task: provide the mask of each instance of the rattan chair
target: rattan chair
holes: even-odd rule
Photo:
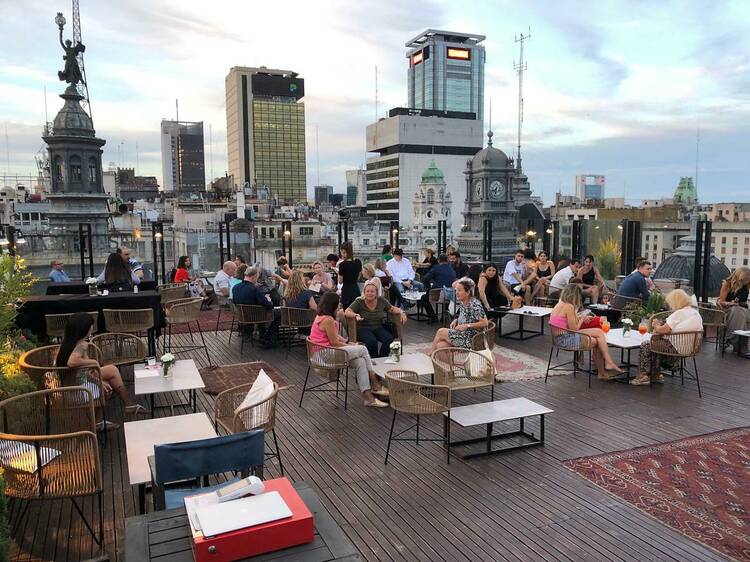
[[[388,314],[389,323],[393,328],[395,339],[400,340],[403,346],[404,342],[404,331],[401,319],[401,311]],[[357,322],[355,318],[345,317],[346,326],[348,341],[353,342],[357,342]]]
[[[289,307],[280,307],[280,323],[279,327],[280,335],[284,341],[284,346],[288,355],[289,348],[296,344],[301,345],[305,342],[296,337],[300,332],[301,329],[309,329],[312,325],[316,315],[315,311],[309,309]]]
[[[572,371],[574,378],[580,369],[588,373],[588,386],[590,389],[593,370],[591,363],[591,356],[589,355],[589,369],[581,369],[579,365],[582,356],[587,352],[591,352],[593,348],[593,340],[591,336],[577,331],[565,329],[550,325],[551,343],[547,369],[545,375],[545,384],[549,376],[550,371]],[[560,364],[552,365],[553,354],[558,358],[560,351],[564,352],[573,353],[573,358]]]
[[[157,289],[162,305],[175,300],[185,298],[187,294],[187,283],[170,283],[157,286]]]
[[[273,394],[264,401],[239,409],[253,383],[246,383],[224,391],[216,396],[214,405],[215,427],[218,432],[219,426],[228,433],[237,433],[259,429],[263,429],[267,435],[270,431],[273,438],[275,451],[265,452],[266,458],[277,457],[282,476],[284,471],[275,429],[277,396],[278,392],[278,384],[273,382]]]
[[[387,465],[392,441],[415,441],[418,446],[420,441],[442,442],[446,449],[447,462],[450,463],[450,422],[451,390],[448,385],[437,385],[421,383],[416,372],[401,370],[387,371],[385,377],[389,391],[389,398],[393,413],[386,452],[385,463]],[[439,438],[420,438],[420,417],[426,415],[443,415],[443,436]],[[416,417],[416,422],[407,428],[394,435],[394,428],[398,412]],[[416,438],[405,438],[400,436],[412,429],[416,429]]]
[[[337,402],[339,389],[343,387],[344,399],[344,409],[347,410],[348,394],[349,366],[349,356],[345,349],[313,343],[308,336],[306,340],[308,363],[308,367],[299,403],[300,408],[306,392],[335,392]],[[324,382],[316,384],[310,387],[307,385],[311,371],[323,378],[328,379]],[[326,387],[335,383],[335,389]],[[342,372],[344,380],[342,385]]]
[[[65,314],[45,314],[46,334],[48,338],[62,338],[64,335],[65,326],[68,320],[74,313],[69,313]],[[92,312],[87,312],[92,316],[93,322],[93,329],[92,333],[96,333],[98,328],[98,314],[97,310]]]
[[[711,342],[715,342],[717,351],[721,347],[722,355],[725,351],[726,347],[726,311],[707,303],[703,303],[698,305],[697,309],[702,319],[704,331],[704,341]],[[713,340],[709,339],[708,332],[710,327],[715,329],[715,335]]]
[[[702,330],[693,332],[682,332],[666,334],[653,334],[650,340],[650,347],[653,359],[658,365],[662,358],[674,363],[674,367],[670,368],[670,376],[674,376],[678,371],[683,386],[686,377],[696,381],[699,397],[702,397],[696,356],[700,351],[703,334]],[[685,363],[692,358],[693,371],[688,370]]]
[[[643,304],[643,299],[636,297],[628,297],[618,294],[616,294],[611,296],[610,303],[610,309],[622,313],[628,305],[634,303],[639,304]]]
[[[144,362],[146,355],[146,347],[141,338],[132,334],[108,332],[93,337],[91,341],[99,351],[99,356],[98,360],[100,365],[114,365],[118,367],[122,366],[131,365]]]
[[[259,327],[272,323],[274,318],[274,311],[259,305],[255,305],[235,304],[236,315],[236,323],[233,318],[232,329],[235,323],[238,325],[241,335],[241,354],[244,349],[245,332],[251,327]],[[249,334],[251,343],[253,343],[252,334]],[[232,330],[230,330],[230,344],[231,342],[231,334]]]
[[[436,315],[439,316],[440,322],[444,324],[449,302],[444,299],[442,288],[434,288],[429,290],[428,295],[428,301]],[[440,313],[438,315],[438,309],[440,309]]]
[[[494,364],[488,358],[476,351],[462,348],[450,347],[435,350],[431,356],[434,372],[434,384],[448,386],[452,391],[490,387],[491,391],[491,399],[494,400],[494,388],[496,369]]]
[[[493,350],[496,342],[496,333],[495,335],[496,325],[494,321],[489,321],[488,326],[472,337],[472,350],[479,351],[486,349]]]
[[[150,308],[144,309],[102,309],[105,321],[105,328],[107,332],[113,332],[135,334],[137,335],[146,334],[155,327],[154,310]]]
[[[211,366],[211,359],[205,341],[200,323],[200,315],[203,299],[199,297],[193,298],[184,298],[171,301],[164,304],[165,319],[167,327],[165,337],[167,341],[166,349],[170,352],[182,353],[191,351],[203,348],[209,364]],[[188,329],[191,341],[194,345],[183,345],[172,348],[172,331],[174,326],[179,326],[184,324]],[[200,345],[194,344],[193,331],[191,325],[195,321],[196,328],[200,337],[201,341]]]
[[[31,500],[47,500],[70,499],[97,544],[103,547],[103,481],[95,423],[94,399],[89,387],[75,386],[31,392],[0,402],[0,464],[5,482],[5,494],[14,500],[24,501],[24,506],[16,522],[17,528],[25,515]],[[99,509],[99,529],[96,533],[85,517],[77,499],[96,495]]]

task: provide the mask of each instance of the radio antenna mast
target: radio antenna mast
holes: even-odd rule
[[[376,64],[375,66],[375,120],[377,123],[378,117],[378,68]]]
[[[518,74],[518,134],[517,145],[516,166],[517,170],[521,171],[521,146],[522,134],[523,112],[523,74],[527,69],[527,65],[524,61],[524,42],[531,38],[530,27],[526,35],[521,34],[515,37],[515,42],[520,44],[520,48],[519,61],[513,65]]]
[[[81,105],[85,111],[87,111],[93,122],[93,116],[89,96],[88,81],[86,75],[83,52],[79,52],[77,56],[77,61],[83,77],[83,81],[79,82],[77,86],[79,95],[83,96],[84,100],[81,100]],[[81,43],[82,39],[81,24],[79,6],[79,0],[72,0],[72,12],[73,44]]]

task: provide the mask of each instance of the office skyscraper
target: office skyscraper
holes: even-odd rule
[[[163,179],[162,183],[164,192],[188,194],[205,191],[205,168],[203,122],[180,122],[168,120],[161,120],[161,144]]]
[[[232,67],[225,80],[227,123],[228,167],[235,186],[242,186],[246,183],[270,188],[272,195],[281,203],[294,203],[306,201],[305,125],[304,103],[299,101],[304,95],[304,80],[292,71],[264,68]]]
[[[576,196],[580,201],[597,200],[602,201],[605,197],[605,175],[588,174],[576,175]]]
[[[486,36],[428,29],[406,43],[408,63],[408,99],[410,108],[446,111],[469,112],[476,114],[476,119],[483,120],[485,48],[480,44]]]

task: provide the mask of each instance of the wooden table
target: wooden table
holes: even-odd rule
[[[506,307],[500,307],[488,311],[488,317],[498,319],[497,323],[497,329],[498,337],[504,337],[521,341],[545,334],[544,333],[545,318],[551,314],[552,308],[530,306],[523,306],[517,309],[513,309]],[[502,334],[502,319],[506,314],[514,315],[519,317],[519,329]],[[524,327],[524,322],[527,317],[540,318],[540,328],[537,332]]]
[[[621,366],[626,368],[626,375],[615,378],[618,382],[628,383],[632,377],[630,375],[630,367],[638,365],[631,364],[631,353],[633,349],[639,349],[642,342],[650,340],[651,334],[647,333],[643,335],[640,334],[637,328],[631,330],[629,336],[625,337],[622,328],[610,329],[606,334],[606,339],[608,346],[621,349]],[[624,359],[624,354],[627,350],[627,360]]]
[[[373,369],[378,377],[384,378],[386,373],[391,370],[402,370],[415,371],[418,375],[433,376],[434,370],[431,358],[423,353],[410,353],[402,355],[400,361],[396,363],[386,363],[386,357],[373,359]]]
[[[135,374],[135,396],[148,395],[152,419],[154,415],[154,395],[164,393],[188,390],[190,398],[188,403],[163,406],[168,407],[174,412],[174,406],[192,406],[194,413],[196,409],[196,389],[204,388],[205,384],[193,359],[177,360],[169,369],[169,377],[161,376],[161,370],[155,371],[153,376],[142,377]],[[135,371],[146,370],[146,365],[137,365]]]
[[[443,414],[446,419],[463,427],[486,425],[486,436],[457,441],[449,443],[449,447],[480,443],[485,443],[484,450],[463,455],[464,459],[495,454],[507,451],[544,444],[545,425],[545,415],[554,411],[524,397],[511,399],[475,404],[453,408],[448,412]],[[493,434],[493,423],[519,419],[519,430],[497,434]],[[538,438],[532,433],[525,432],[525,417],[540,416],[540,433]],[[510,445],[500,448],[493,448],[492,444],[494,440],[519,436],[526,438],[523,443]]]
[[[191,548],[190,528],[184,507],[128,518],[125,523],[125,559],[129,562],[166,561],[173,562],[190,562],[194,560]],[[269,561],[282,562],[302,561],[317,562],[333,561],[350,562],[362,560],[356,548],[322,504],[314,490],[302,481],[294,486],[300,496],[314,516],[315,536],[313,542],[243,560],[257,562]]]
[[[191,414],[130,422],[123,424],[126,447],[129,481],[131,485],[138,485],[139,503],[139,513],[145,513],[145,498],[146,484],[151,482],[151,473],[147,459],[154,454],[154,446],[162,444],[193,441],[218,436],[208,416],[204,413]]]

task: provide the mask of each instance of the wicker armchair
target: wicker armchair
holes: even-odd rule
[[[24,516],[30,500],[47,500],[70,499],[98,545],[102,546],[104,540],[102,507],[103,480],[95,425],[94,400],[90,388],[75,386],[33,392],[10,398],[0,403],[0,464],[5,482],[5,494],[9,497],[27,502],[16,523],[18,527]],[[96,534],[84,516],[77,498],[97,495],[99,514],[99,528]]]
[[[699,304],[697,309],[702,319],[704,330],[704,341],[715,341],[717,351],[721,347],[722,355],[725,351],[726,347],[726,311],[714,306],[706,304]],[[713,328],[715,332],[714,340],[710,340],[708,334],[709,328]]]
[[[127,365],[131,365],[143,362],[146,356],[146,347],[141,338],[132,334],[107,332],[93,337],[91,341],[99,351],[99,355],[98,360],[100,365],[114,365],[118,367]]]
[[[400,340],[404,345],[404,334],[403,325],[401,321],[401,313],[399,312],[388,313],[388,319],[390,323],[395,329],[395,339]],[[357,321],[353,318],[345,317],[348,340],[351,342],[357,342]]]
[[[653,359],[657,364],[663,359],[673,364],[671,371],[672,377],[678,370],[682,386],[686,377],[696,381],[699,397],[702,397],[696,356],[700,351],[703,334],[702,330],[693,332],[682,332],[666,334],[653,334],[650,340],[650,347]],[[693,371],[687,369],[686,364],[689,359],[692,359]]]
[[[610,309],[616,311],[623,312],[628,305],[632,303],[643,304],[643,300],[639,298],[628,297],[618,294],[616,294],[611,297],[610,302]]]
[[[246,383],[224,391],[217,395],[214,403],[215,425],[217,432],[219,427],[223,428],[226,432],[232,434],[259,429],[263,429],[267,435],[269,431],[273,437],[275,451],[265,452],[266,458],[277,457],[282,476],[284,471],[275,430],[277,395],[279,389],[277,383],[273,383],[274,387],[272,395],[264,401],[239,409],[253,383]]]
[[[440,322],[444,324],[449,302],[443,298],[443,288],[434,288],[429,290],[428,295],[428,301],[432,307],[434,312],[437,314],[439,309],[441,310],[440,315]]]
[[[45,314],[46,334],[48,338],[62,338],[64,335],[65,326],[68,319],[74,314],[71,313],[67,314]],[[93,322],[93,333],[96,333],[98,329],[98,314],[97,310],[92,312],[87,312],[92,316]]]
[[[449,347],[436,350],[431,356],[434,372],[434,380],[435,384],[449,387],[452,391],[490,387],[491,391],[491,399],[494,400],[495,366],[488,358],[476,351],[462,348]]]
[[[297,339],[296,337],[300,329],[306,329],[312,326],[316,313],[310,309],[287,307],[281,307],[280,312],[280,334],[284,340],[284,345],[287,355],[290,347],[296,342],[303,343],[302,340]]]
[[[494,321],[489,321],[488,326],[472,337],[472,350],[479,351],[486,349],[494,350],[496,341],[495,335],[496,325]]]
[[[306,340],[308,363],[308,367],[299,403],[300,408],[306,392],[335,392],[337,402],[339,389],[343,388],[344,398],[344,409],[347,409],[349,371],[349,356],[345,349],[326,346],[312,342],[308,336]],[[311,371],[317,375],[327,380],[309,387],[307,385]],[[335,388],[326,388],[330,384],[335,384]],[[342,385],[341,379],[344,372],[344,380]]]
[[[580,356],[586,352],[591,352],[594,346],[594,342],[592,337],[588,335],[577,331],[560,328],[550,325],[551,343],[549,358],[545,378],[545,384],[549,376],[550,371],[568,371],[572,369],[574,378],[579,370]],[[573,358],[569,361],[564,362],[553,366],[552,361],[553,353],[557,357],[561,351],[566,352],[573,353]],[[591,380],[593,371],[589,360],[588,377],[588,387],[591,388]]]
[[[241,354],[244,348],[245,332],[245,327],[264,326],[274,321],[274,311],[259,305],[253,305],[235,304],[236,314],[236,322],[241,332]],[[231,330],[230,332],[230,344],[231,342]],[[252,345],[252,334],[250,338]]]
[[[211,359],[205,341],[200,323],[200,314],[203,303],[203,299],[199,297],[192,297],[173,300],[164,304],[165,319],[167,328],[167,332],[165,336],[167,343],[166,347],[169,352],[173,352],[172,339],[172,332],[173,326],[186,325],[190,334],[191,342],[194,342],[193,337],[193,331],[190,325],[194,322],[201,341],[201,345],[182,345],[174,348],[174,352],[178,353],[183,352],[187,352],[203,348],[209,364],[211,366]]]
[[[187,294],[187,283],[170,283],[168,284],[164,284],[157,287],[158,294],[160,295],[161,304],[164,305],[169,302],[179,299],[185,298]]]
[[[105,328],[107,332],[114,332],[136,334],[146,333],[155,327],[154,311],[150,308],[145,309],[102,309],[105,321]]]

